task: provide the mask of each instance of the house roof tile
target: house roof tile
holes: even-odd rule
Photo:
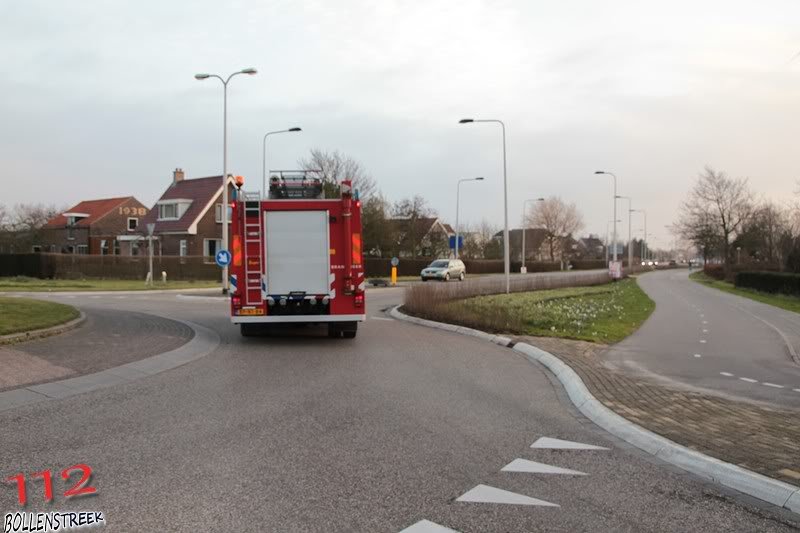
[[[220,184],[221,176],[187,179],[172,183],[161,196],[156,205],[140,223],[139,227],[143,229],[150,223],[155,223],[154,233],[173,232],[179,233],[187,232],[199,217],[203,215],[209,202],[220,193],[222,188]],[[181,199],[190,200],[191,204],[179,220],[158,221],[158,203],[167,200],[178,200]]]
[[[133,198],[133,196],[124,197],[101,199],[82,201],[64,212],[67,213],[80,213],[88,215],[88,216],[77,221],[75,226],[82,227],[87,227],[107,214],[121,204]],[[66,216],[62,213],[52,218],[45,224],[44,228],[56,228],[66,226],[68,221]]]

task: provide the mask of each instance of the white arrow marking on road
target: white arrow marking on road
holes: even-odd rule
[[[456,530],[450,529],[427,520],[422,520],[404,529],[399,533],[458,533]]]
[[[455,500],[461,502],[506,504],[517,505],[542,506],[559,507],[559,505],[548,502],[527,496],[485,485],[478,485]]]
[[[777,388],[784,388],[784,386],[768,382],[764,382],[763,385],[770,387]]]
[[[587,474],[579,471],[568,469],[524,459],[518,458],[502,468],[501,471],[531,473],[552,474],[575,475],[587,475]]]
[[[541,437],[531,445],[531,448],[546,449],[562,449],[585,450],[608,450],[608,448],[593,445],[570,441],[547,437]]]
[[[757,383],[758,381],[752,378],[740,377],[739,379],[746,382],[751,383]]]
[[[734,374],[727,372],[720,372],[721,375],[728,377],[734,377]]]

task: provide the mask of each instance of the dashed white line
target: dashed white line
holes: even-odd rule
[[[582,450],[608,450],[608,448],[599,446],[547,437],[541,437],[529,447],[537,449],[559,449]]]
[[[696,358],[700,358],[703,356],[700,354],[694,354],[694,357]]]
[[[793,389],[793,391],[798,392],[800,392],[800,388],[797,388]]]
[[[740,377],[739,379],[746,382],[751,383],[758,383],[758,381],[752,378]]]
[[[707,341],[704,339],[702,339],[698,342],[705,344]]]
[[[708,333],[708,330],[707,329],[703,329],[702,332],[704,333]]]
[[[782,385],[772,383],[768,382],[763,382],[762,384],[769,387],[778,388],[784,388],[784,386]]]
[[[734,374],[727,372],[720,372],[720,376],[721,375],[728,377],[734,377]]]
[[[370,317],[370,319],[375,320],[389,321],[393,321],[394,320],[390,318],[380,317],[372,316],[374,317]]]
[[[518,505],[543,506],[552,507],[561,507],[556,504],[494,487],[480,484],[475,487],[455,500],[459,502],[488,503]]]
[[[459,533],[456,531],[427,520],[422,520],[401,531],[400,533]]]

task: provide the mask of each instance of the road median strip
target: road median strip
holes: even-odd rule
[[[597,399],[589,390],[582,379],[569,365],[550,353],[524,342],[514,342],[510,338],[491,334],[469,328],[413,317],[402,313],[398,306],[391,309],[390,313],[394,318],[425,326],[472,336],[511,348],[527,357],[530,361],[543,364],[560,380],[573,404],[588,418],[611,434],[664,461],[703,478],[780,507],[800,514],[800,487],[795,486],[720,460],[688,448],[650,431],[617,414]]]

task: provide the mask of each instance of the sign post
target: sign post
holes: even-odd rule
[[[391,284],[392,286],[396,286],[397,282],[397,267],[399,264],[399,260],[396,256],[391,259],[391,266],[392,264],[391,273]]]
[[[149,262],[149,271],[147,277],[146,284],[152,286],[153,284],[153,236],[155,225],[155,223],[147,223],[148,240]]]

